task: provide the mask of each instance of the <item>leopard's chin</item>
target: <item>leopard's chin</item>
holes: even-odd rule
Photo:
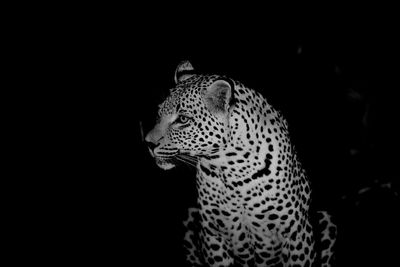
[[[156,158],[156,162],[157,166],[164,170],[169,170],[175,167],[176,165],[172,163],[172,161],[166,159]]]

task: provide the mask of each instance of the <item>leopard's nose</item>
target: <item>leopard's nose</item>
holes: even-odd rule
[[[161,143],[156,143],[145,141],[146,144],[148,148],[149,152],[153,158],[154,156],[155,158],[155,150],[160,144]]]
[[[151,151],[152,151],[159,145],[152,142],[146,141],[145,141],[146,144]]]
[[[149,144],[157,145],[159,143],[158,140],[156,128],[152,129],[154,130],[149,131],[145,137],[144,141],[145,141],[146,144],[151,145]]]
[[[152,135],[150,134],[152,133],[150,133],[146,135],[145,140],[144,140],[146,145],[148,148],[150,154],[154,157],[154,152],[155,148],[159,145],[159,142],[155,141]]]

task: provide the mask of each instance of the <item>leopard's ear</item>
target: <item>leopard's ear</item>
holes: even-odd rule
[[[229,107],[232,101],[233,95],[233,86],[231,81],[225,79],[221,79],[216,81],[207,88],[204,93],[204,97],[206,106],[211,113],[216,114],[224,114],[229,111]]]
[[[186,60],[179,63],[175,71],[174,79],[176,84],[189,78],[194,74],[194,69],[192,65],[189,61]]]

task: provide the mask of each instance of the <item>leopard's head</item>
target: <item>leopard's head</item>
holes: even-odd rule
[[[170,94],[159,107],[157,120],[155,126],[145,137],[150,152],[159,167],[163,169],[170,169],[174,167],[179,160],[194,165],[199,157],[206,157],[216,153],[227,145],[229,135],[229,118],[231,111],[234,87],[234,82],[231,80],[222,76],[214,75],[196,75],[192,66],[187,60],[179,64],[175,72],[175,79],[176,87],[170,90]]]

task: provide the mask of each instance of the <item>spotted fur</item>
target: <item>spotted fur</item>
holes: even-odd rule
[[[189,210],[189,216],[185,223],[187,230],[184,243],[187,250],[187,261],[193,266],[312,266],[318,256],[331,258],[332,246],[328,246],[323,252],[316,252],[313,228],[310,221],[309,212],[311,190],[309,181],[289,137],[288,126],[281,113],[274,109],[261,94],[246,87],[239,82],[223,76],[215,75],[196,75],[190,62],[185,61],[180,64],[175,73],[176,87],[171,90],[169,96],[159,107],[159,115],[155,127],[146,136],[150,151],[159,167],[166,169],[173,168],[179,160],[195,166],[197,170],[198,207]],[[335,237],[323,234],[322,243]]]

